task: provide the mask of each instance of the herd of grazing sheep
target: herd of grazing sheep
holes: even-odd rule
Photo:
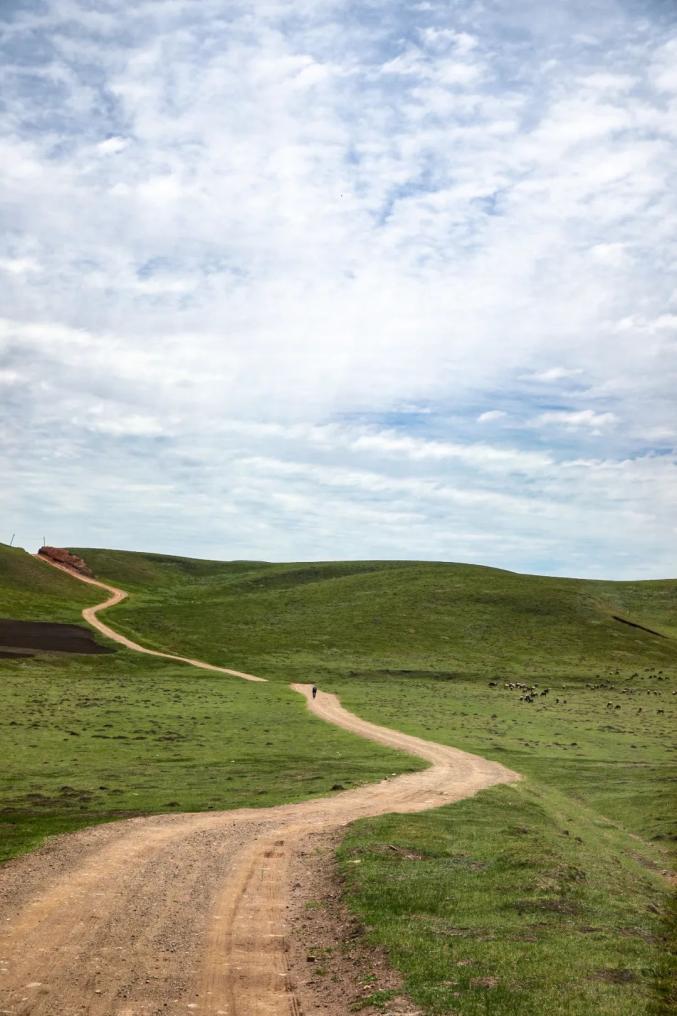
[[[539,690],[539,683],[528,684],[518,681],[502,681],[495,680],[487,682],[490,688],[502,688],[511,691],[521,691],[519,702],[532,703],[538,699],[548,696],[551,688],[546,687]],[[586,690],[612,690],[617,694],[629,696],[644,694],[651,696],[663,696],[662,689],[635,687],[620,687],[618,681],[601,681],[597,683],[585,683]],[[631,680],[644,677],[650,680],[661,681],[669,680],[669,675],[665,675],[662,670],[654,668],[647,668],[644,674],[635,671],[625,680]],[[606,709],[620,710],[622,706],[619,702],[607,701]],[[567,699],[554,698],[555,704],[567,705]],[[663,714],[665,710],[658,707],[657,714]],[[636,709],[639,715],[643,710],[641,706]],[[616,670],[613,676],[620,675],[620,671]],[[671,695],[677,695],[677,690],[673,690]],[[599,674],[595,677],[600,678]]]

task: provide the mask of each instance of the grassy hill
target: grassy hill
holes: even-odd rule
[[[116,625],[126,632],[173,650],[206,654],[211,662],[257,671],[268,678],[329,674],[345,677],[352,670],[393,676],[416,675],[549,677],[594,678],[597,673],[612,677],[650,666],[677,669],[677,581],[604,582],[531,576],[471,565],[405,562],[343,562],[282,564],[198,561],[164,556],[77,548],[96,574],[133,592],[130,600],[115,611]]]
[[[47,835],[129,815],[267,805],[327,794],[337,785],[348,787],[370,782],[388,774],[422,768],[421,762],[327,726],[309,715],[300,697],[281,684],[257,685],[118,649],[106,656],[39,653],[33,658],[0,660],[0,861],[35,846]],[[101,601],[105,595],[15,548],[0,546],[0,616],[24,620],[80,621],[81,607]]]
[[[0,544],[0,617],[22,620],[51,621],[68,623],[81,622],[81,609],[101,601],[101,597],[97,590],[75,581],[56,569],[49,567],[22,549]]]
[[[663,908],[668,887],[663,876],[676,837],[674,739],[677,681],[677,581],[605,582],[532,576],[467,565],[394,562],[287,564],[202,562],[152,555],[78,550],[98,573],[133,591],[130,601],[115,610],[115,625],[146,642],[192,652],[275,679],[310,678],[339,693],[347,707],[377,722],[498,759],[527,776],[522,784],[486,791],[479,798],[420,816],[393,816],[355,824],[340,851],[350,905],[402,973],[408,993],[427,1014],[566,1016],[633,1016],[672,1012],[675,991],[663,959],[675,930]],[[388,991],[379,991],[377,970],[367,996],[387,1007]],[[519,685],[537,686],[530,703]]]
[[[340,851],[349,903],[403,975],[407,992],[426,1015],[587,1016],[656,1016],[673,1011],[674,996],[663,960],[673,929],[664,908],[675,815],[674,727],[677,710],[677,582],[599,582],[531,576],[467,565],[403,562],[337,562],[284,564],[203,561],[160,555],[76,548],[99,577],[130,591],[130,598],[107,615],[111,624],[149,646],[186,654],[270,677],[272,684],[251,686],[121,651],[110,657],[68,659],[54,655],[30,661],[0,661],[3,756],[12,760],[0,779],[5,855],[33,844],[45,833],[131,813],[272,803],[330,791],[335,781],[350,786],[418,763],[315,722],[281,682],[317,679],[361,716],[497,759],[525,774],[525,782],[484,792],[476,799],[417,816],[391,816],[355,824]],[[12,617],[72,620],[92,597],[90,589],[15,551],[0,547],[0,609]],[[387,1008],[388,992],[378,988],[378,967],[367,993]],[[314,976],[332,976],[331,956],[321,966]]]
[[[130,599],[114,610],[115,626],[148,644],[192,654],[274,679],[314,680],[339,693],[350,708],[369,719],[486,755],[577,796],[643,836],[677,836],[673,808],[675,771],[671,740],[677,717],[677,621],[677,581],[605,582],[523,575],[479,566],[408,562],[331,562],[286,564],[198,561],[168,556],[77,548],[97,574],[131,591]],[[533,703],[524,702],[525,691],[513,684],[538,685]]]

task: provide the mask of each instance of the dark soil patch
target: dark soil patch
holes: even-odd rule
[[[77,625],[46,622],[20,621],[11,619],[0,619],[0,645],[3,657],[7,655],[7,648],[13,656],[23,655],[20,650],[37,650],[79,654],[100,654],[116,652],[114,648],[98,644],[89,629]]]

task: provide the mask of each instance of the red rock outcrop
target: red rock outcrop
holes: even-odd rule
[[[93,577],[93,573],[83,559],[65,549],[46,546],[39,548],[38,554],[88,577]]]

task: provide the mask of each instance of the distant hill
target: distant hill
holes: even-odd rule
[[[133,595],[110,615],[117,627],[148,643],[273,677],[287,678],[312,673],[462,676],[556,675],[585,678],[627,676],[640,668],[677,669],[677,580],[618,582],[542,577],[465,564],[394,561],[327,562],[276,564],[243,561],[221,562],[150,554],[71,547],[86,560],[97,576],[122,586]]]

